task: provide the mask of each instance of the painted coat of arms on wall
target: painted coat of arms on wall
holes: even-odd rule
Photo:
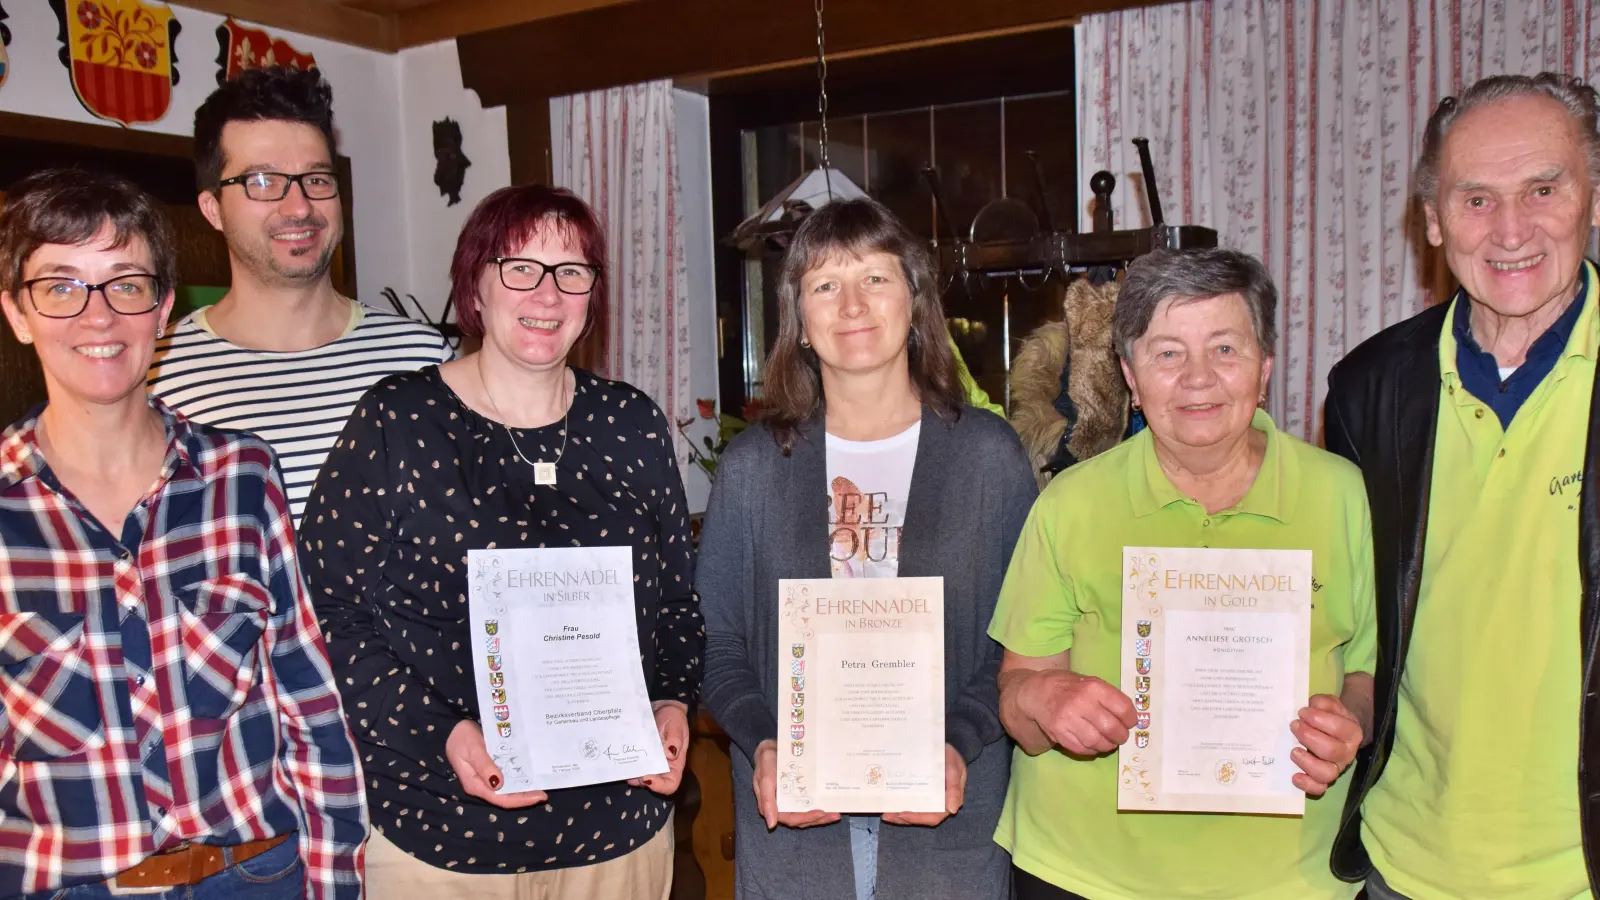
[[[125,125],[158,121],[168,112],[173,87],[179,81],[175,43],[182,27],[167,4],[149,4],[136,0],[49,0],[60,22],[61,62],[68,68],[75,93],[90,114]]]
[[[0,86],[3,86],[9,73],[9,62],[6,47],[11,41],[11,34],[9,28],[4,24],[4,20],[8,17],[2,5],[0,8]]]
[[[219,46],[217,82],[219,86],[248,69],[278,66],[297,69],[315,69],[317,65],[313,54],[301,52],[281,38],[275,38],[264,30],[243,25],[229,17],[215,31]]]

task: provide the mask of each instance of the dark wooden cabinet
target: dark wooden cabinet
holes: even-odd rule
[[[35,404],[42,401],[46,394],[43,376],[36,353],[32,347],[22,345],[7,325],[0,339],[0,429],[19,419]]]

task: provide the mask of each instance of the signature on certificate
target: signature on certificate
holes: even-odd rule
[[[608,760],[615,761],[619,759],[626,761],[636,758],[643,752],[643,748],[630,744],[624,743],[618,749],[609,744],[603,752]]]

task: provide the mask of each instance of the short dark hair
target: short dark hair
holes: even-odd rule
[[[16,299],[21,293],[25,263],[41,246],[53,244],[73,246],[86,243],[109,223],[115,235],[114,247],[121,248],[137,237],[146,242],[162,296],[176,285],[177,261],[171,226],[158,201],[127,179],[99,171],[72,169],[47,169],[30,175],[13,186],[0,213],[0,275],[3,288]]]
[[[475,339],[484,337],[483,320],[477,308],[480,278],[496,257],[508,256],[545,229],[552,227],[575,243],[585,262],[598,270],[590,295],[585,325],[579,340],[604,327],[607,291],[606,236],[590,206],[566,189],[535,185],[503,187],[482,200],[469,216],[461,230],[451,264],[451,302],[461,334]]]
[[[831,202],[809,215],[799,227],[784,256],[778,278],[779,331],[767,361],[762,402],[766,410],[762,420],[786,456],[792,449],[798,426],[824,407],[819,361],[814,351],[803,346],[802,281],[808,272],[843,253],[857,258],[876,252],[897,257],[912,293],[908,355],[910,378],[920,400],[948,422],[958,418],[965,401],[949,339],[935,269],[926,243],[884,206],[869,198]]]
[[[1133,261],[1118,295],[1113,316],[1113,336],[1117,351],[1124,361],[1131,361],[1131,347],[1148,329],[1160,304],[1167,299],[1182,301],[1202,300],[1230,294],[1239,294],[1245,302],[1257,340],[1265,356],[1274,356],[1277,337],[1276,316],[1278,293],[1270,275],[1259,259],[1250,254],[1228,249],[1155,250]]]
[[[317,128],[324,136],[331,157],[336,151],[331,87],[316,69],[304,70],[281,67],[267,67],[246,70],[211,93],[196,111],[194,122],[194,145],[197,187],[202,191],[218,191],[225,163],[221,143],[223,128],[230,122],[282,121],[306,124]]]

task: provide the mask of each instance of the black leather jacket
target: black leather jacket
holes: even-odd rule
[[[1375,679],[1374,739],[1358,756],[1331,863],[1335,875],[1351,882],[1365,877],[1372,865],[1361,840],[1360,806],[1366,792],[1375,784],[1392,750],[1399,681],[1411,636],[1421,580],[1441,374],[1437,346],[1450,304],[1439,304],[1370,338],[1337,364],[1330,373],[1325,426],[1327,448],[1357,464],[1363,471],[1372,514],[1379,638]],[[1583,681],[1577,785],[1585,856],[1591,887],[1600,894],[1600,700],[1597,696],[1596,648],[1600,625],[1600,477],[1582,482],[1578,555],[1583,588],[1581,621],[1572,633],[1581,643]],[[1599,446],[1592,426],[1584,455],[1584,473],[1600,471]],[[1600,423],[1599,390],[1591,398],[1590,423]]]

